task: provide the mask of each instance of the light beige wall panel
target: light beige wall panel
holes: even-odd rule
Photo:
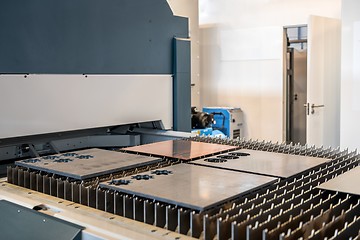
[[[360,1],[356,0],[342,0],[342,38],[341,71],[341,126],[340,143],[342,148],[359,149],[360,145],[359,137],[360,135],[360,59],[360,16],[359,12],[360,6]]]

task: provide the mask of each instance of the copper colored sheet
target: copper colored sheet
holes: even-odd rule
[[[184,160],[189,160],[200,157],[204,156],[218,153],[226,151],[231,150],[237,149],[237,147],[225,145],[208,143],[199,142],[182,140],[169,140],[171,141],[166,141],[149,144],[132,147],[127,148],[123,149],[130,152],[150,154],[158,156],[162,156]]]

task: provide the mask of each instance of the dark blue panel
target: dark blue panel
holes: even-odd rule
[[[0,0],[0,73],[40,73],[79,74],[83,73],[96,74],[171,74],[173,70],[172,61],[172,38],[177,37],[188,37],[188,22],[186,18],[174,16],[166,0],[37,0]]]
[[[191,132],[191,64],[191,57],[191,43],[189,40],[175,39],[174,42],[174,73],[173,96],[173,108],[174,130],[180,131]]]

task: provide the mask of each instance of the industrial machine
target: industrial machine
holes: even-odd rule
[[[174,16],[166,0],[127,0],[123,1],[69,0],[58,1],[54,0],[0,0],[0,112],[0,161],[4,176],[0,181],[0,239],[195,239],[360,239],[360,192],[355,183],[359,181],[360,155],[355,151],[240,139],[242,120],[239,109],[220,108],[207,110],[213,113],[219,130],[223,129],[230,138],[195,137],[191,135],[190,90],[190,42],[188,38],[188,23],[186,18]]]
[[[222,132],[228,137],[232,139],[243,137],[242,134],[243,118],[243,114],[240,108],[228,107],[204,107],[202,112],[205,112],[209,114],[212,114],[214,118],[214,124],[213,122],[212,127],[214,130],[218,130]]]
[[[192,129],[203,129],[211,127],[214,122],[214,118],[213,114],[209,114],[205,112],[201,112],[196,109],[196,107],[192,107],[191,111],[192,115],[192,119],[191,117],[192,123]]]
[[[214,115],[209,113],[203,112],[197,110],[196,107],[192,107],[192,115],[191,120],[192,124],[192,128],[191,132],[197,136],[203,136],[222,137],[226,137],[221,131],[213,129],[212,125],[214,122]]]
[[[47,221],[46,214],[66,221],[66,237],[71,233],[86,239],[119,239],[123,238],[170,239],[185,239],[189,238],[214,239],[360,239],[360,190],[352,185],[358,180],[360,156],[355,152],[267,142],[223,139],[204,137],[195,137],[154,143],[124,148],[119,151],[92,149],[68,152],[16,161],[14,167],[7,167],[7,179],[2,180],[0,188],[0,197],[8,201],[0,204],[8,208],[9,201],[32,208],[45,215],[40,217],[41,221],[26,212],[27,220],[33,220],[31,226],[38,230],[42,221]],[[10,210],[6,211],[6,217],[11,219],[13,215],[22,214],[23,208],[18,205],[12,205]],[[5,221],[0,227],[5,235],[19,236]],[[43,236],[42,231],[35,230],[26,232],[33,235]],[[48,229],[51,232],[58,224],[64,230],[63,221]],[[20,225],[28,228],[29,224],[19,220]]]

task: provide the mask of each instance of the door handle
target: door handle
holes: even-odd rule
[[[317,108],[326,107],[323,105],[318,105],[312,104],[311,107],[311,114],[314,114],[315,112],[315,108]]]
[[[306,109],[306,114],[309,115],[310,114],[309,110],[310,111],[309,103],[306,103],[303,105]]]

